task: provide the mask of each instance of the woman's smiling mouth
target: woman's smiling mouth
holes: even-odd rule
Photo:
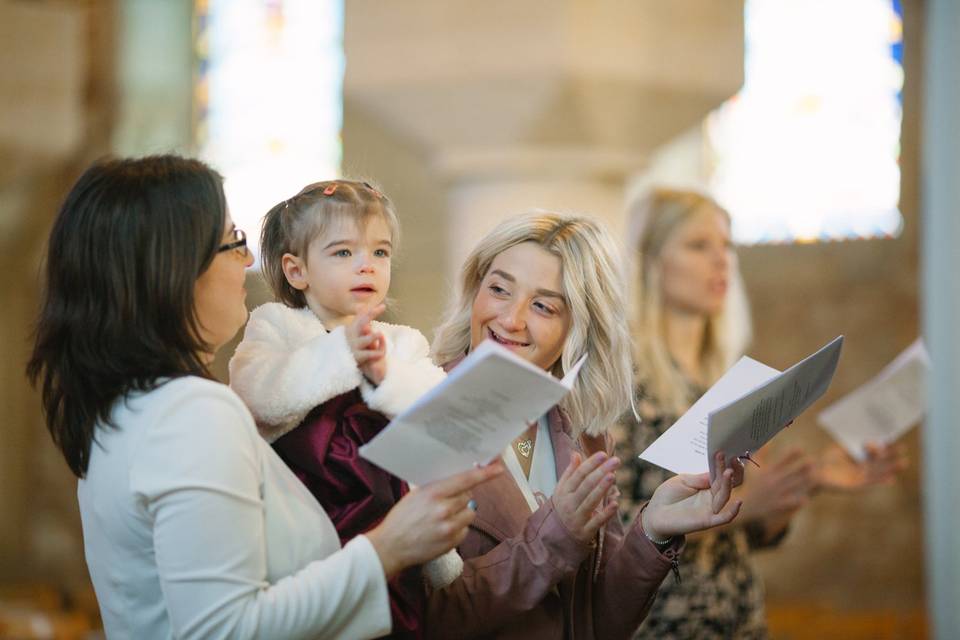
[[[525,347],[529,346],[529,343],[514,341],[504,338],[499,335],[491,329],[492,328],[487,327],[488,334],[491,339],[498,343],[508,347]]]

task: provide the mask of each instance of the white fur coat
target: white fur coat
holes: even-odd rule
[[[392,418],[445,378],[445,372],[430,361],[428,343],[422,334],[413,328],[373,321],[372,327],[386,337],[387,375],[378,387],[371,386],[360,372],[347,341],[344,327],[339,327],[329,332],[308,308],[292,309],[280,303],[266,303],[251,313],[244,336],[229,364],[230,385],[249,407],[264,438],[271,442],[297,426],[312,409],[337,396],[359,387],[365,402],[371,408]]]
[[[410,327],[373,321],[371,326],[386,338],[386,375],[378,387],[371,386],[360,372],[346,338],[345,329],[340,327],[328,332],[319,319],[307,308],[293,309],[279,303],[267,303],[254,310],[251,314],[242,340],[229,364],[230,385],[250,409],[261,435],[270,443],[299,425],[310,411],[335,397],[358,387],[367,406],[389,417],[395,416],[444,379],[446,373],[429,359],[429,344],[420,332]],[[462,572],[462,560],[455,550],[424,565],[425,575],[435,588],[446,586]]]

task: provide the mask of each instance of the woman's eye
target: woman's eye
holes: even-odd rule
[[[340,249],[334,253],[335,258],[336,257],[350,257],[351,253],[349,249]]]
[[[548,315],[553,315],[557,312],[553,308],[543,303],[539,302],[535,302],[534,307],[541,313]]]
[[[490,292],[496,295],[503,295],[508,294],[506,290],[498,285],[494,284],[488,287]]]

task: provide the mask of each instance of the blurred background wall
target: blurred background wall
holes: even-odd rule
[[[695,181],[705,169],[702,119],[740,89],[744,76],[744,12],[739,0],[538,1],[473,3],[426,0],[405,3],[347,0],[343,12],[342,173],[375,178],[398,206],[404,239],[395,268],[392,317],[430,334],[446,303],[459,261],[481,234],[507,215],[535,208],[588,212],[606,221],[624,238],[628,199],[652,180]],[[39,400],[22,375],[38,296],[38,268],[46,234],[58,203],[83,167],[104,153],[196,152],[196,5],[186,0],[0,0],[0,289],[5,312],[0,317],[0,395],[4,412],[0,450],[0,604],[18,611],[46,610],[61,637],[80,637],[97,615],[83,559],[74,480],[50,442],[39,414]],[[752,304],[755,338],[749,355],[783,369],[841,332],[848,340],[833,388],[808,416],[871,377],[918,334],[919,170],[924,0],[902,2],[904,86],[899,164],[902,231],[894,238],[749,246],[739,250],[742,269]],[[782,547],[757,557],[766,580],[773,637],[926,637],[918,432],[905,437],[912,464],[896,486],[872,489],[855,497],[821,496],[801,512]],[[818,450],[828,438],[807,416],[779,440]],[[255,273],[249,279],[252,305],[267,299]]]

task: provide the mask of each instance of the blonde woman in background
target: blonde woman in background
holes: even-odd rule
[[[617,477],[626,510],[631,511],[673,474],[637,459],[637,455],[674,423],[743,352],[750,337],[749,315],[731,239],[729,214],[710,199],[696,192],[656,189],[635,210],[637,280],[635,284],[634,347],[637,369],[637,407],[642,421],[637,425],[631,415],[617,429],[617,454],[625,463]],[[682,558],[683,580],[666,581],[637,637],[645,638],[766,638],[763,583],[749,560],[750,550],[776,545],[783,538],[792,515],[819,489],[851,490],[891,480],[904,463],[898,448],[869,447],[867,464],[857,465],[836,445],[813,458],[796,447],[778,455],[760,455],[758,468],[751,468],[737,494],[744,504],[737,522],[688,539]]]

